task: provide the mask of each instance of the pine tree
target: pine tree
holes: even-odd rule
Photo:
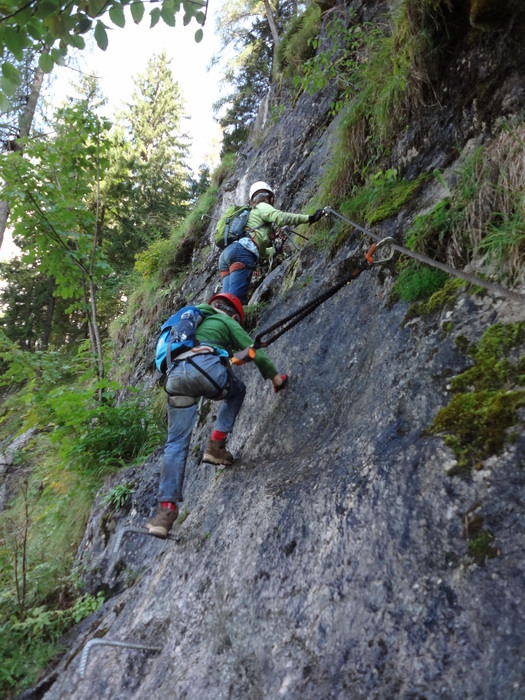
[[[135,238],[138,231],[142,249],[155,240],[168,237],[173,227],[180,223],[187,211],[189,199],[189,169],[185,162],[188,151],[188,140],[182,130],[182,123],[185,116],[183,99],[170,67],[170,63],[164,52],[149,61],[146,74],[137,76],[132,101],[121,117],[125,129],[124,138],[120,138],[120,147],[115,141],[114,146],[120,149],[120,173],[113,182],[124,198],[119,219],[124,230],[133,231]]]

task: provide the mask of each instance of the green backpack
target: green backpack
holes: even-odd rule
[[[244,236],[247,222],[249,216],[250,210],[249,206],[241,206],[231,205],[224,213],[217,225],[214,239],[217,246],[222,250],[233,242],[238,240]]]

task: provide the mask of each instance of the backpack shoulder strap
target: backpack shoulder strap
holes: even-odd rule
[[[196,324],[197,327],[204,317],[202,311],[195,306],[191,305],[182,308],[175,314],[168,319],[162,326],[161,330],[165,330],[169,328],[169,337],[167,341],[166,354],[166,375],[170,373],[173,363],[171,355],[171,350],[175,329],[183,314],[188,311],[192,311],[196,316],[197,319]]]

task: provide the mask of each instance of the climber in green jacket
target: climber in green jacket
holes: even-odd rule
[[[217,293],[207,303],[196,306],[205,315],[197,328],[195,336],[199,344],[174,358],[166,380],[165,389],[168,395],[168,436],[165,444],[158,496],[158,513],[145,525],[150,534],[165,539],[178,516],[178,501],[182,500],[182,491],[185,467],[193,428],[197,418],[197,400],[201,397],[222,401],[213,433],[207,442],[202,460],[212,464],[232,465],[234,457],[226,448],[226,440],[233,427],[243,402],[246,390],[244,383],[232,372],[228,350],[244,350],[253,344],[253,340],[243,328],[244,310],[240,300],[231,293]],[[288,377],[278,373],[273,363],[263,350],[258,349],[253,360],[263,378],[272,380],[274,393],[285,387]]]
[[[308,215],[283,212],[273,207],[274,193],[272,189],[266,182],[258,181],[251,186],[249,195],[251,209],[246,226],[246,236],[228,245],[222,252],[219,259],[219,270],[221,275],[223,292],[233,294],[239,298],[243,304],[247,303],[248,290],[253,272],[258,259],[264,259],[274,255],[278,251],[272,244],[272,234],[274,229],[286,225],[310,224],[319,221],[323,214],[323,209],[316,210],[313,215]]]

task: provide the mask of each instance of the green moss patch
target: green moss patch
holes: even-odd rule
[[[391,294],[391,301],[402,300],[408,302],[413,302],[428,299],[443,287],[450,278],[445,272],[425,265],[419,265],[410,260],[410,264],[404,264],[401,270]]]
[[[390,170],[385,173],[380,171],[372,177],[366,186],[357,190],[351,200],[341,202],[341,211],[347,216],[353,217],[360,221],[365,221],[367,225],[371,226],[396,214],[406,202],[410,200],[428,178],[428,176],[424,174],[415,179],[410,181],[398,178],[396,171]]]
[[[433,313],[442,309],[456,301],[459,291],[465,283],[457,278],[452,278],[445,282],[437,291],[432,294],[429,299],[418,301],[410,307],[402,323],[404,325],[413,318],[430,315]]]
[[[508,428],[517,423],[517,409],[525,404],[525,390],[520,388],[525,382],[525,359],[516,357],[513,351],[525,344],[525,322],[511,324],[496,324],[487,330],[477,347],[472,350],[474,365],[451,380],[451,387],[455,394],[449,404],[438,412],[429,431],[430,433],[443,435],[446,444],[453,449],[460,470],[475,467],[492,455],[500,454],[503,449]]]
[[[525,357],[520,357],[513,360],[510,356],[513,350],[525,344],[525,322],[506,325],[499,323],[489,328],[483,336],[478,347],[475,347],[468,352],[475,358],[475,365],[453,379],[451,383],[453,391],[464,391],[470,386],[480,389],[490,389],[494,390],[500,388],[509,389],[517,384],[525,384]]]
[[[486,559],[494,559],[499,553],[498,548],[493,544],[495,539],[494,535],[489,531],[481,531],[469,544],[468,552],[474,562],[480,565],[484,563]]]

